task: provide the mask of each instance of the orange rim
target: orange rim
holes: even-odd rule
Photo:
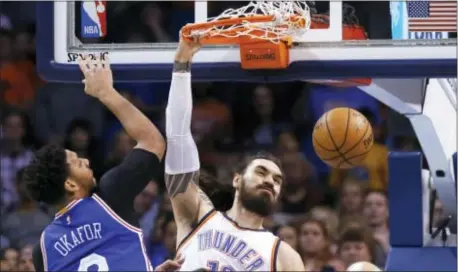
[[[273,31],[264,30],[264,29],[249,28],[243,25],[243,23],[263,23],[275,21],[275,15],[253,15],[251,16],[225,19],[202,23],[188,24],[181,29],[182,38],[188,41],[192,41],[191,33],[197,31],[206,31],[200,38],[200,43],[205,44],[240,44],[252,42],[255,40],[268,40],[277,38],[281,40],[289,40],[289,37],[277,34]],[[305,19],[296,15],[292,15],[288,20],[289,24],[292,24],[299,28],[304,28],[306,24]],[[213,30],[212,28],[233,26],[240,24],[239,26],[224,30],[218,29]],[[285,24],[283,25],[278,25],[273,29],[287,29],[289,25]],[[249,31],[250,35],[238,35],[241,33],[248,32]]]

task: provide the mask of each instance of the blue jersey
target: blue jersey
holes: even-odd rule
[[[95,194],[90,197],[71,202],[62,213],[56,215],[54,220],[44,231],[41,237],[41,247],[45,271],[153,271],[143,243],[143,236],[140,229],[131,225],[118,216],[100,197]]]

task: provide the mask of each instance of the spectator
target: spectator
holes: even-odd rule
[[[33,245],[29,244],[29,245],[24,246],[21,250],[18,263],[18,270],[21,271],[31,272],[35,271],[35,269],[33,263],[32,250],[33,252]]]
[[[330,238],[329,233],[324,222],[316,219],[308,218],[298,223],[299,229],[298,228],[299,237],[299,252],[303,259],[306,271],[321,271],[325,265],[332,259],[332,254],[330,248]]]
[[[147,243],[148,247],[148,252],[151,260],[151,264],[155,267],[163,262],[168,258],[172,258],[175,254],[176,246],[176,226],[172,212],[165,212],[159,216],[154,229],[149,243]]]
[[[32,25],[28,27],[22,28],[13,33],[10,33],[10,42],[11,46],[10,55],[5,58],[9,61],[0,71],[1,79],[6,81],[8,85],[3,95],[6,103],[10,106],[18,107],[25,110],[30,110],[35,96],[35,89],[42,84],[36,72],[34,63],[35,59],[34,53],[35,49],[34,38],[34,30]]]
[[[135,141],[127,134],[125,130],[120,130],[115,136],[113,145],[107,157],[104,169],[110,169],[115,166],[121,163],[122,161],[129,153],[135,146]]]
[[[352,228],[367,228],[367,225],[363,216],[361,215],[350,215],[352,216],[348,216],[341,218],[341,220],[339,226],[338,234],[340,235],[346,230]]]
[[[169,42],[172,40],[168,33],[167,33],[165,25],[165,21],[166,17],[162,9],[160,8],[159,3],[153,3],[148,3],[143,10],[143,12],[141,15],[143,23],[149,28],[151,37],[153,41],[162,43]]]
[[[252,107],[249,112],[248,112],[242,116],[244,124],[240,124],[239,133],[243,137],[244,143],[258,149],[270,149],[272,148],[279,133],[288,126],[282,122],[280,122],[285,120],[278,120],[274,114],[275,102],[272,89],[266,85],[257,85],[254,90],[252,100]]]
[[[85,94],[81,84],[69,83],[64,84],[47,82],[37,90],[36,96],[34,113],[33,113],[35,128],[35,133],[41,143],[61,143],[62,137],[65,133],[71,121],[77,118],[89,120],[91,124],[94,136],[100,138],[102,134],[102,130],[104,125],[105,110],[100,102],[96,99]]]
[[[23,184],[24,172],[22,168],[21,170],[17,172],[17,186],[20,203],[19,204],[18,209],[2,218],[1,228],[5,235],[10,241],[13,246],[22,247],[28,244],[34,244],[40,239],[41,233],[50,222],[51,218],[38,207],[37,203],[32,200],[26,193],[24,183]]]
[[[335,210],[325,206],[317,206],[313,208],[312,208],[310,212],[311,217],[317,220],[324,222],[326,227],[329,234],[330,240],[332,243],[335,242],[338,236],[337,234],[339,223],[339,218]],[[331,248],[332,252],[335,252],[333,243],[332,245],[331,243]]]
[[[140,227],[144,233],[151,233],[154,227],[154,223],[157,217],[159,210],[159,203],[158,199],[159,189],[158,185],[156,181],[151,181],[135,199],[134,202],[134,208],[140,219]]]
[[[75,119],[70,122],[67,128],[66,133],[64,140],[64,146],[66,149],[74,151],[79,157],[88,159],[94,172],[94,176],[96,179],[100,178],[103,164],[99,147],[100,146],[96,138],[93,133],[92,127],[90,122],[84,119]]]
[[[281,133],[278,137],[276,148],[276,152],[275,152],[279,157],[283,154],[292,153],[296,153],[300,151],[299,149],[300,145],[297,139],[293,133],[285,131]]]
[[[384,267],[385,262],[390,245],[389,243],[388,212],[388,199],[386,193],[381,191],[370,191],[365,195],[364,201],[363,214],[368,225],[376,242],[376,245],[374,254],[374,263],[380,267]]]
[[[18,251],[14,248],[8,248],[4,250],[3,253],[2,260],[5,262],[2,262],[3,266],[4,266],[11,271],[17,271],[17,267],[19,255]],[[3,269],[0,271],[4,271]]]
[[[11,266],[8,261],[4,260],[5,259],[0,259],[0,271],[5,272],[15,271],[16,270],[12,267]]]
[[[281,240],[289,244],[293,249],[298,250],[298,235],[297,231],[295,227],[291,225],[282,225],[278,227],[277,228],[274,232]]]
[[[18,111],[12,111],[6,115],[3,119],[2,125],[3,135],[0,146],[2,151],[0,155],[1,163],[1,167],[0,178],[2,182],[2,211],[8,211],[17,203],[18,199],[15,182],[17,171],[22,168],[28,165],[31,159],[33,154],[31,149],[32,139],[29,128],[29,124],[27,116],[23,113]]]
[[[445,217],[445,213],[444,209],[443,204],[439,199],[436,199],[434,205],[433,209],[434,209],[433,213],[432,224],[433,228],[438,228],[441,222]]]
[[[351,178],[346,178],[343,182],[340,188],[338,198],[339,202],[338,206],[339,212],[341,218],[348,216],[359,215],[362,210],[362,205],[364,189],[361,183]]]
[[[338,248],[338,255],[345,265],[347,267],[354,263],[363,261],[368,262],[373,262],[374,241],[370,233],[366,232],[363,228],[349,228],[342,233],[339,241]]]
[[[323,193],[314,181],[314,174],[313,167],[302,157],[299,152],[286,154],[281,158],[283,168],[285,175],[285,185],[281,200],[282,212],[288,214],[302,214],[308,211],[315,206],[320,204],[324,198]]]
[[[209,88],[213,87],[209,84],[193,84],[193,91],[194,89],[193,97],[195,106],[193,107],[191,128],[193,136],[199,148],[199,153],[202,164],[211,166],[214,165],[219,165],[224,158],[217,150],[217,146],[219,142],[223,142],[228,137],[231,132],[232,122],[231,112],[228,106],[215,97]]]

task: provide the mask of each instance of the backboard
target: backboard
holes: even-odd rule
[[[456,39],[428,40],[384,40],[342,41],[342,2],[329,2],[329,27],[324,29],[311,29],[302,36],[294,38],[297,45],[290,50],[290,65],[286,70],[248,71],[240,69],[240,55],[237,47],[222,46],[206,47],[200,50],[193,60],[193,78],[197,81],[245,81],[256,82],[363,77],[409,78],[416,77],[456,77]],[[54,2],[41,2],[37,4],[37,28],[38,66],[40,75],[50,81],[74,82],[81,80],[76,63],[77,56],[84,53],[110,54],[110,58],[117,81],[169,81],[176,43],[102,43],[99,38],[105,35],[104,30],[109,33],[115,31],[109,24],[99,24],[105,19],[97,17],[96,3],[112,5],[118,2],[92,1],[79,2],[65,1]],[[194,22],[204,22],[210,13],[209,2],[197,0],[194,4]],[[85,38],[81,37],[82,26],[86,34]],[[93,26],[89,24],[83,25],[85,21],[92,22]]]

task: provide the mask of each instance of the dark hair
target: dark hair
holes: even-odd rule
[[[310,215],[305,216],[307,217],[302,218],[295,222],[295,227],[298,234],[298,238],[300,238],[302,226],[306,224],[316,224],[320,229],[326,242],[326,245],[321,252],[318,252],[317,259],[324,263],[325,263],[332,259],[332,255],[333,255],[330,250],[330,246],[331,240],[332,239],[331,234],[325,222],[314,217]],[[302,245],[298,242],[298,251],[301,252],[303,251]]]
[[[91,124],[88,120],[79,118],[75,118],[70,122],[66,128],[66,132],[64,142],[64,147],[71,150],[74,148],[71,145],[71,135],[76,129],[80,129],[84,130],[88,133],[89,141],[88,150],[89,152],[93,150],[95,148],[94,143],[95,145],[95,140],[93,134],[93,129]]]
[[[33,200],[46,203],[46,204],[53,205],[57,204],[62,201],[65,195],[65,191],[64,184],[69,174],[69,170],[66,159],[66,154],[65,149],[56,145],[46,145],[36,152],[32,160],[25,170],[24,180],[27,192]]]
[[[12,109],[9,111],[3,116],[2,121],[3,125],[7,120],[7,119],[13,116],[17,116],[21,119],[22,125],[24,129],[24,134],[22,139],[21,140],[22,144],[27,147],[33,147],[35,141],[33,132],[33,128],[29,117],[25,112],[17,109]]]
[[[235,194],[235,190],[230,183],[224,183],[220,182],[209,172],[201,168],[199,175],[199,188],[208,196],[216,210],[221,211],[225,211],[229,210],[232,206]]]
[[[253,154],[249,154],[243,157],[243,158],[238,165],[237,164],[234,170],[234,174],[243,174],[251,163],[253,161],[257,159],[262,159],[269,160],[275,163],[280,169],[283,173],[282,165],[281,167],[281,161],[276,157],[270,153],[266,152],[258,152]]]
[[[339,251],[340,251],[343,244],[349,242],[361,242],[366,244],[368,248],[369,253],[371,256],[371,262],[372,262],[374,258],[375,242],[370,233],[367,229],[358,227],[350,227],[348,228],[342,232],[338,243]]]

